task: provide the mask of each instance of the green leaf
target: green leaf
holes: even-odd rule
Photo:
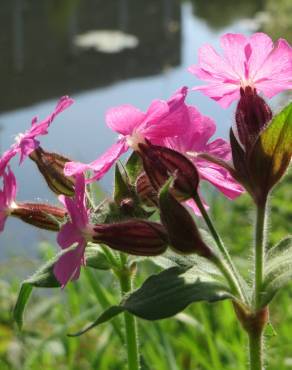
[[[197,275],[195,269],[188,270],[177,267],[172,267],[148,278],[140,288],[125,298],[121,305],[129,312],[144,319],[151,320],[157,320],[173,316],[185,309],[189,304],[200,301],[214,302],[225,299],[233,298],[227,286],[221,282],[216,280],[209,275],[201,273]]]
[[[249,168],[252,179],[262,194],[267,195],[274,185],[279,181],[286,171],[290,163],[292,154],[292,102],[276,115],[268,126],[260,135],[251,153],[249,163]]]
[[[266,257],[265,277],[264,279],[262,289],[262,306],[268,304],[273,298],[278,291],[292,280],[292,236],[288,236],[277,244],[277,245],[270,249]]]
[[[72,334],[68,334],[69,337],[74,337],[79,336],[85,333],[95,327],[101,324],[110,320],[125,310],[122,306],[111,306],[106,310],[91,324],[80,331],[76,333]]]
[[[77,333],[69,335],[72,336],[78,336],[99,325],[111,319],[122,312],[126,311],[134,315],[147,320],[159,320],[173,316],[185,309],[191,303],[202,301],[213,302],[233,298],[228,287],[224,283],[208,274],[201,271],[198,273],[196,268],[172,267],[148,278],[140,288],[124,297],[119,306],[112,306],[101,314],[94,322]]]
[[[196,268],[197,273],[201,272],[207,274],[219,276],[224,280],[222,273],[217,269],[215,265],[206,259],[197,255],[193,254],[187,255],[181,255],[170,250],[168,250],[162,255],[151,258],[152,262],[158,266],[164,268],[162,269],[167,269],[171,267],[179,267],[188,269],[193,267]]]
[[[133,185],[135,184],[136,180],[139,175],[143,170],[142,161],[138,154],[135,152],[133,152],[130,156],[126,164],[126,170],[131,183]]]
[[[20,291],[18,295],[17,301],[13,311],[13,317],[16,322],[18,327],[21,331],[23,323],[23,312],[32,292],[33,286],[29,283],[27,283],[23,282],[21,286]]]

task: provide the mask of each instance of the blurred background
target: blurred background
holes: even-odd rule
[[[60,96],[69,94],[76,100],[75,104],[59,116],[50,129],[50,135],[41,139],[42,146],[49,151],[56,151],[77,160],[88,162],[96,158],[116,139],[116,135],[105,126],[104,116],[110,106],[130,103],[145,111],[153,98],[167,99],[182,84],[191,87],[201,83],[187,71],[187,67],[197,62],[197,49],[206,42],[219,47],[219,36],[227,32],[240,32],[248,35],[256,31],[264,31],[274,39],[283,37],[292,42],[292,4],[290,0],[208,0],[177,1],[172,0],[0,0],[0,75],[1,87],[0,110],[0,154],[9,147],[18,133],[26,130],[35,114],[41,119],[51,112]],[[20,337],[13,331],[9,313],[20,279],[33,271],[39,259],[44,259],[55,251],[55,234],[35,229],[10,218],[0,238],[0,276],[3,280],[0,287],[0,297],[3,304],[0,315],[0,343],[1,369],[40,369],[54,369],[56,359],[59,369],[91,369],[94,363],[98,369],[123,369],[123,363],[111,364],[106,355],[100,358],[108,344],[110,356],[115,355],[115,343],[109,343],[110,332],[104,329],[99,332],[100,356],[86,355],[94,349],[83,340],[84,348],[79,346],[77,341],[66,339],[62,330],[54,326],[55,321],[65,321],[73,313],[79,313],[78,301],[83,289],[77,284],[69,289],[68,297],[61,293],[51,296],[48,304],[39,310],[37,334]],[[223,303],[217,311],[203,305],[195,309],[199,318],[192,321],[194,338],[189,338],[187,331],[178,343],[171,343],[171,336],[163,337],[163,326],[169,325],[174,337],[184,324],[167,321],[162,324],[155,324],[145,337],[159,342],[161,347],[151,347],[145,338],[146,362],[160,363],[155,367],[150,365],[150,370],[207,369],[220,369],[220,362],[225,361],[224,369],[244,369],[246,364],[244,353],[245,340],[234,323],[230,307]],[[214,218],[218,214],[219,228],[233,244],[233,250],[245,258],[247,243],[246,236],[250,231],[249,200],[244,196],[234,205],[206,189]],[[18,200],[57,202],[55,196],[50,192],[32,162],[27,160],[20,169],[14,160],[13,165],[19,184]],[[275,229],[271,237],[274,243],[292,228],[291,178],[287,177],[273,200]],[[234,106],[226,110],[200,93],[190,92],[188,102],[198,107],[203,113],[212,117],[217,123],[217,136],[227,137],[229,128],[233,121]],[[287,350],[289,330],[283,327],[281,348],[279,336],[275,338],[275,346],[283,352],[283,364],[274,363],[278,370],[292,368],[292,353]],[[56,309],[51,312],[49,323],[41,320],[53,303],[65,299],[68,304],[65,313]],[[29,342],[41,338],[41,345],[23,366],[23,359],[29,352]],[[273,107],[284,105],[290,96],[282,93],[270,102]],[[110,193],[112,185],[112,172],[100,182],[104,191]],[[198,362],[193,362],[188,356],[192,345],[202,345],[201,352],[193,349]],[[217,324],[225,329],[224,335],[211,339]],[[221,313],[228,322],[219,323],[211,318]],[[185,353],[176,360],[172,344]],[[212,346],[212,339],[220,352],[217,359]],[[85,297],[83,304],[89,305],[91,297]],[[229,310],[232,318],[230,323],[225,313]],[[231,221],[235,225],[232,231],[228,230]],[[47,334],[54,339],[42,341]],[[165,350],[169,357],[167,361],[163,358]],[[58,337],[56,333],[63,333],[62,341]],[[105,286],[111,282],[107,276]],[[97,330],[90,336],[96,338]],[[290,301],[285,294],[283,300]],[[274,314],[281,317],[281,311]],[[203,362],[209,356],[212,360]]]

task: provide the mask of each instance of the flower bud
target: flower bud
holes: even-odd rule
[[[249,86],[248,85],[245,89],[241,88],[240,91],[241,97],[238,103],[236,111],[235,119],[239,138],[246,151],[249,151],[252,147],[261,131],[265,128],[267,124],[272,118],[272,112],[270,108],[264,100],[257,94],[256,90]]]
[[[135,255],[146,256],[154,256],[163,253],[167,247],[168,238],[164,228],[161,224],[153,222],[138,220],[133,220],[129,221],[113,224],[98,224],[93,226],[92,242],[103,243],[109,246],[110,248]]]
[[[45,151],[40,147],[39,147],[31,153],[30,157],[37,165],[39,170],[45,179],[49,187],[54,193],[58,195],[62,194],[68,196],[74,196],[74,187],[75,181],[73,177],[68,177],[64,175],[64,168],[65,164],[71,160],[67,158],[56,153],[50,153]]]
[[[141,201],[145,204],[150,207],[156,206],[158,202],[157,193],[153,187],[146,173],[144,172],[137,178],[135,186],[136,187],[136,191]]]
[[[174,150],[164,147],[153,145],[148,142],[145,144],[139,144],[139,153],[142,159],[144,169],[153,187],[157,192],[162,187],[171,176],[175,178],[173,185],[173,194],[178,198],[185,200],[191,197],[197,190],[199,182],[199,175],[197,170],[190,160],[180,153]]]
[[[65,209],[53,206],[47,204],[29,203],[17,203],[11,210],[10,215],[18,218],[27,223],[42,229],[54,231],[60,231],[60,224],[63,220],[66,214]]]
[[[159,203],[161,220],[167,231],[171,247],[177,252],[187,254],[195,253],[206,258],[211,258],[213,254],[210,248],[204,243],[193,219],[185,207],[176,200],[170,192],[170,182],[168,182],[162,189],[159,196]]]

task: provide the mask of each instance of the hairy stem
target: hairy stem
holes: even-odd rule
[[[126,339],[128,362],[128,370],[140,370],[139,361],[138,340],[137,331],[137,327],[136,318],[132,315],[127,312],[124,313],[125,329]],[[132,280],[131,273],[126,266],[126,262],[127,258],[124,254],[120,253],[121,263],[121,269],[119,276],[121,290],[122,296],[132,290]]]
[[[261,290],[263,281],[264,271],[265,244],[265,233],[266,211],[266,206],[265,204],[262,206],[257,206],[257,213],[255,231],[255,283],[254,300],[255,310],[258,310],[260,308],[261,294]]]
[[[249,336],[249,346],[250,366],[250,370],[263,370],[263,335],[262,331],[259,333],[250,333]]]
[[[193,197],[202,215],[217,246],[220,251],[224,257],[228,265],[228,270],[224,265],[224,274],[230,284],[232,281],[231,285],[236,291],[239,295],[242,300],[247,303],[248,299],[243,288],[241,283],[241,279],[238,272],[233,263],[228,251],[225,247],[223,242],[220,237],[207,212],[206,211],[204,206],[198,194],[196,192]],[[218,266],[221,270],[223,272],[221,268]]]

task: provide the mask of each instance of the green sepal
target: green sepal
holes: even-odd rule
[[[251,180],[256,188],[256,198],[260,201],[264,200],[270,191],[274,186],[282,177],[285,173],[290,163],[292,154],[292,102],[276,115],[264,130],[260,134],[250,154],[248,166]]]
[[[134,185],[138,176],[142,173],[143,169],[142,161],[138,154],[136,152],[132,152],[132,153],[128,159],[125,168],[131,184]]]

